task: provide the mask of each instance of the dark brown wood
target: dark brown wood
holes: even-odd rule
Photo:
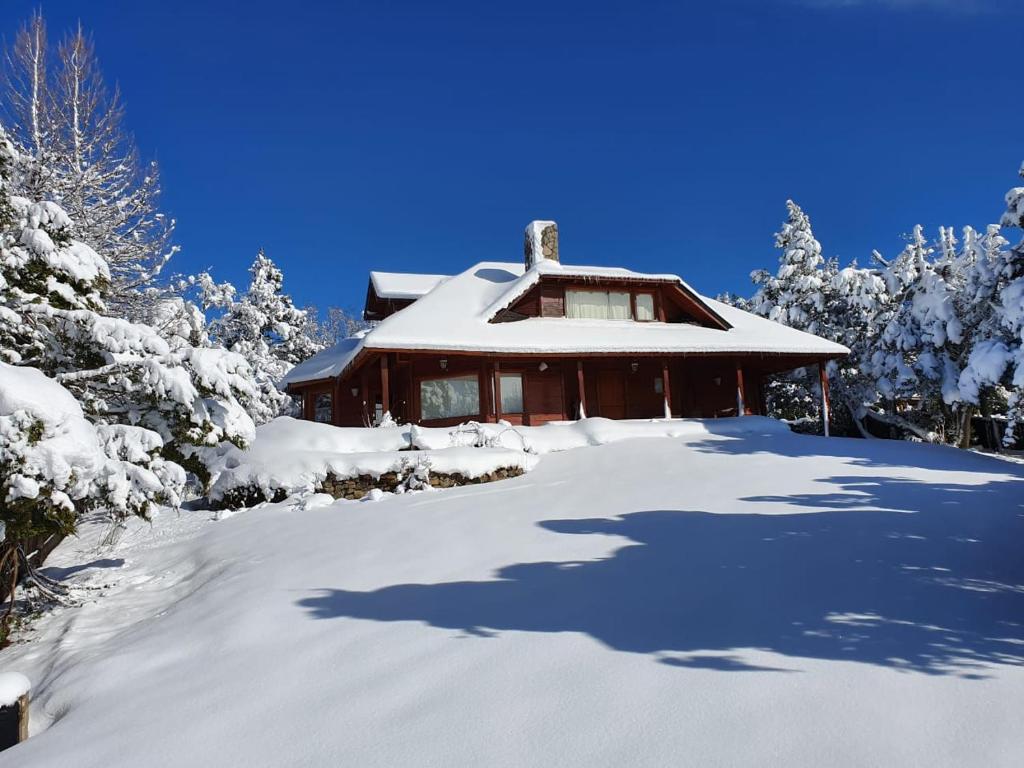
[[[828,375],[825,362],[818,362],[819,378],[822,394],[822,414],[824,434],[827,438],[830,434],[830,414],[831,410]]]
[[[665,417],[672,418],[672,402],[668,359],[662,360],[662,380],[665,409]]]
[[[577,361],[577,372],[578,392],[580,411],[578,415],[582,417],[587,415],[586,399],[586,395],[583,368],[583,361]]]
[[[381,356],[380,361],[381,389],[382,395],[381,394],[382,413],[389,413],[391,405],[390,400],[390,381],[389,372],[388,355],[386,354]]]
[[[622,370],[606,369],[598,371],[597,376],[598,394],[597,411],[596,415],[613,419],[622,419],[626,417],[627,410],[625,374]]]
[[[500,379],[501,367],[500,362],[496,361],[493,366],[494,398],[495,420],[498,421],[502,419],[501,402],[502,404],[501,385]]]
[[[741,364],[737,361],[735,365],[736,375],[737,397],[737,415],[742,416],[747,414],[746,401],[743,374],[743,370]]]
[[[12,705],[0,707],[0,751],[5,750],[28,739],[29,694],[25,693]]]

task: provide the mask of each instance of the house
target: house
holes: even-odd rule
[[[387,411],[400,421],[441,426],[472,420],[532,425],[587,416],[612,418],[713,417],[764,413],[764,377],[786,371],[843,357],[850,351],[839,344],[772,322],[698,294],[677,275],[644,274],[621,268],[574,266],[560,262],[556,223],[536,220],[526,228],[524,263],[481,262],[454,276],[370,272],[364,317],[379,322],[361,337],[347,339],[295,367],[283,380],[287,391],[301,400],[303,418],[347,426],[371,425]]]

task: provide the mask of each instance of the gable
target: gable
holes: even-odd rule
[[[568,274],[563,276],[544,275],[520,296],[511,300],[508,306],[500,308],[489,322],[511,322],[532,317],[557,318],[566,316],[566,292],[570,290],[628,292],[631,297],[632,315],[636,316],[635,307],[636,297],[641,294],[652,296],[654,311],[654,320],[667,323],[685,323],[726,330],[730,328],[730,324],[680,281],[586,276]]]

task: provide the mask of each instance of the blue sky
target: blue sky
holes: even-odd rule
[[[773,240],[791,196],[809,212],[826,254],[866,262],[873,248],[894,253],[913,224],[983,225],[996,219],[1024,155],[1019,31],[1024,20],[1017,0],[721,0],[717,2],[611,3],[193,2],[106,2],[47,2],[42,7],[54,35],[79,20],[93,33],[106,74],[120,83],[128,104],[128,121],[144,152],[162,163],[166,209],[179,220],[180,273],[211,267],[217,277],[244,283],[246,268],[260,245],[285,269],[286,286],[300,304],[361,306],[368,270],[456,272],[479,260],[519,260],[525,223],[537,217],[559,221],[563,261],[678,272],[704,293],[749,292],[749,270],[774,264]],[[7,0],[2,27],[7,40],[37,3]]]

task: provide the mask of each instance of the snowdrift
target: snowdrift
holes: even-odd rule
[[[760,416],[728,419],[615,421],[599,417],[535,427],[514,427],[506,422],[487,424],[471,422],[454,427],[426,428],[414,425],[374,428],[348,428],[282,417],[258,428],[250,448],[226,447],[216,460],[209,500],[218,506],[237,506],[317,491],[328,477],[341,479],[409,472],[425,467],[431,472],[476,479],[499,470],[513,470],[519,473],[533,469],[542,454],[636,438],[675,438],[717,434],[782,434],[788,432],[786,424]]]

